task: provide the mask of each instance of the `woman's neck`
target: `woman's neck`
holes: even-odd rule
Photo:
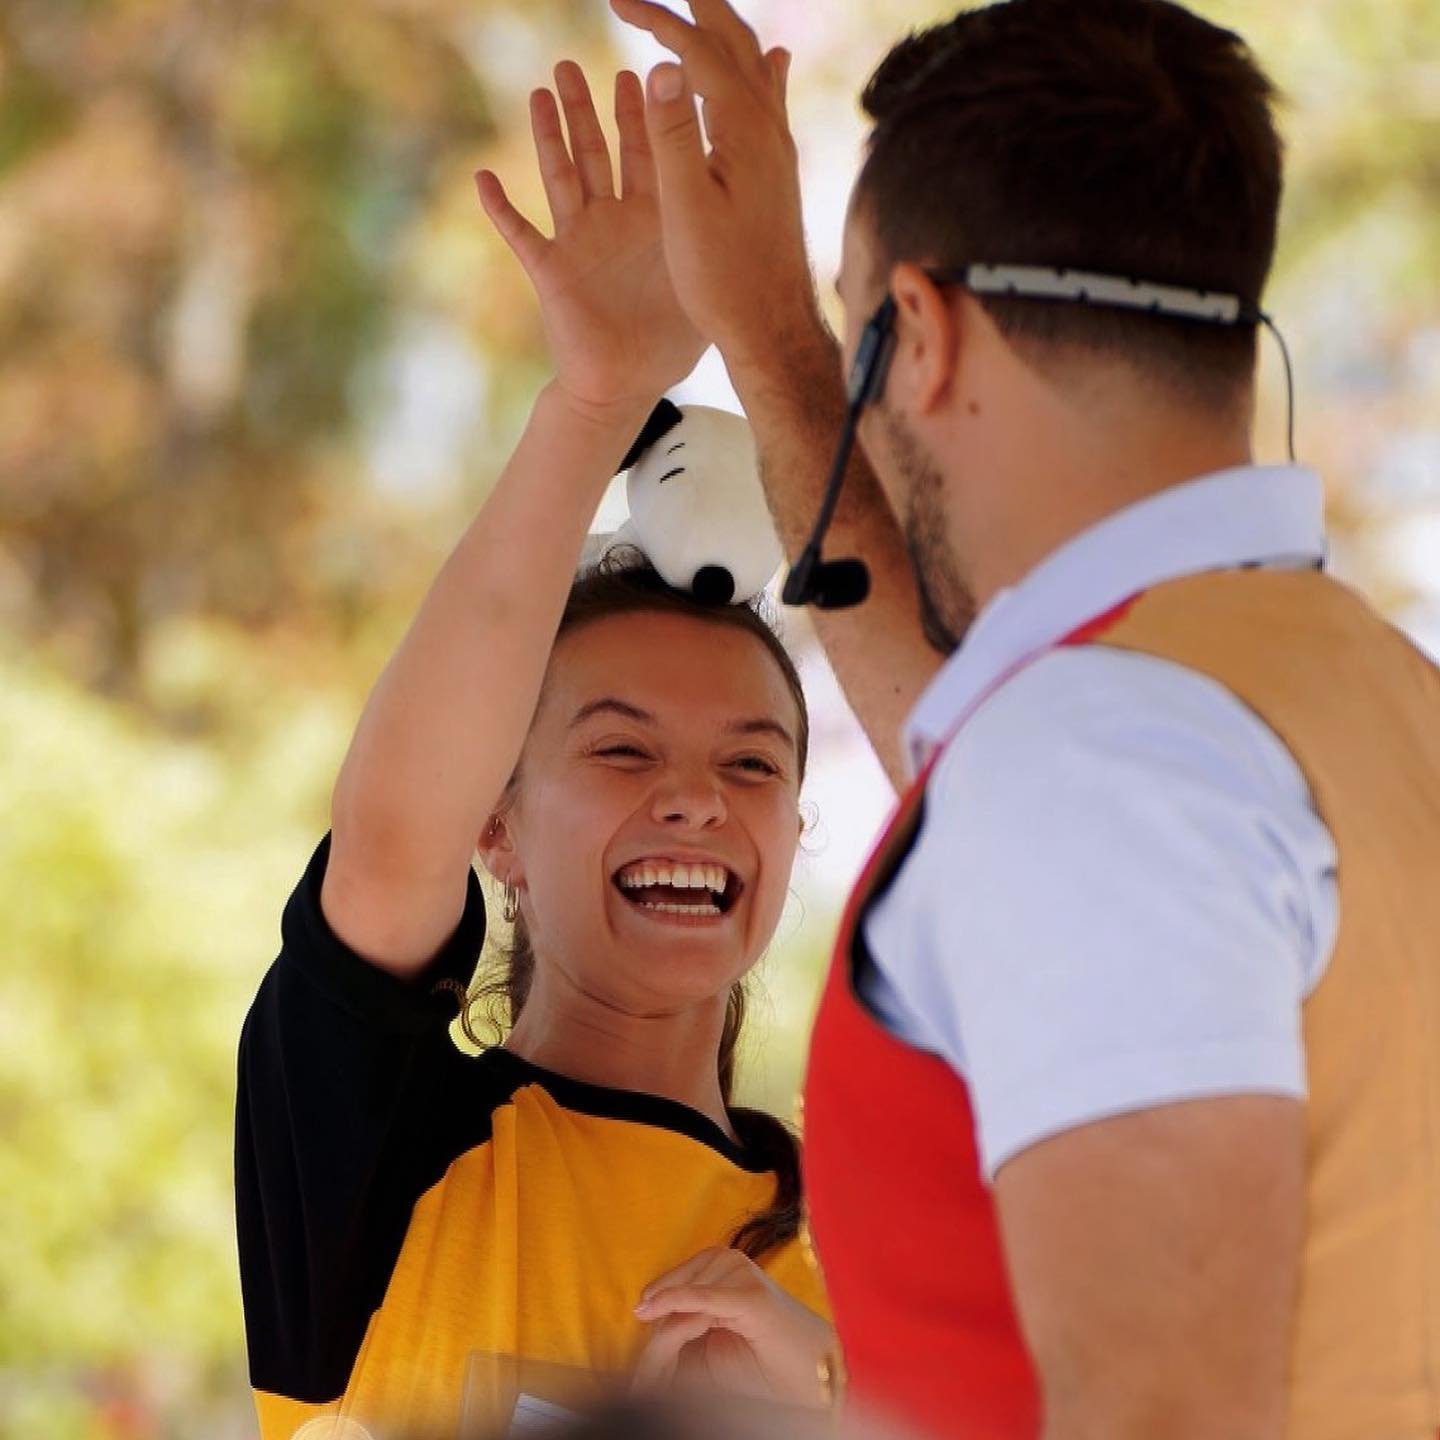
[[[735,1139],[719,1084],[718,1051],[725,1018],[726,997],[720,995],[665,1014],[635,1014],[580,991],[563,978],[541,980],[545,970],[538,967],[522,1013],[504,1044],[505,1048],[539,1066],[587,1083],[657,1095],[685,1104],[712,1119],[729,1138]]]

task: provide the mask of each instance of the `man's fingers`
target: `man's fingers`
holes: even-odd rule
[[[614,197],[614,178],[609,151],[583,70],[573,61],[562,61],[555,68],[556,85],[564,111],[570,150],[585,199]]]
[[[699,33],[696,27],[665,7],[650,0],[610,0],[612,11],[624,22],[647,31],[666,48],[682,57],[697,44]]]
[[[653,68],[648,79],[645,122],[662,192],[668,200],[683,204],[700,202],[711,182],[694,97],[681,67],[668,63]]]
[[[475,178],[481,205],[497,232],[516,256],[523,268],[530,274],[543,256],[548,243],[539,230],[516,209],[507,196],[499,179],[493,172],[482,170],[477,172]]]
[[[619,140],[619,154],[622,196],[653,194],[656,188],[653,157],[646,128],[644,88],[635,72],[621,70],[616,76],[615,93],[615,114]]]
[[[548,90],[539,89],[531,93],[530,115],[539,168],[556,231],[582,209],[584,196],[580,180],[565,143],[555,97]]]
[[[775,91],[782,106],[786,104],[788,93],[788,79],[792,58],[791,52],[781,47],[776,47],[765,53],[764,59]]]
[[[748,87],[734,59],[718,37],[691,24],[652,0],[611,0],[611,7],[619,18],[649,33],[682,60],[689,84],[700,94],[712,98],[731,93],[743,93]]]
[[[754,31],[725,0],[686,0],[698,25],[713,32],[720,37],[737,60],[752,61],[760,57],[760,45]]]

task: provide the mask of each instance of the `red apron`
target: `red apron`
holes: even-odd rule
[[[852,981],[857,968],[870,965],[861,921],[904,864],[923,822],[926,783],[942,753],[980,704],[1038,654],[1011,668],[974,702],[898,804],[847,905],[813,1032],[805,1089],[805,1166],[810,1224],[837,1323],[848,1379],[848,1398],[935,1436],[971,1440],[1033,1440],[1040,1432],[1041,1406],[1038,1386],[1014,1313],[991,1194],[983,1179],[967,1085],[947,1063],[889,1034],[858,999]],[[1059,641],[1070,646],[1092,640],[1129,609],[1130,600]]]

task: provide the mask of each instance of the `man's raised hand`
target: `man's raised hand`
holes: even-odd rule
[[[646,124],[658,174],[665,253],[681,304],[701,331],[714,340],[732,371],[761,363],[790,329],[819,327],[812,279],[805,251],[796,152],[786,113],[785,96],[790,56],[784,49],[763,50],[753,31],[724,0],[688,0],[694,23],[650,0],[610,0],[617,17],[651,34],[680,60],[655,67],[647,84]],[[704,124],[703,134],[694,101],[699,96]]]
[[[661,242],[654,167],[645,125],[643,91],[637,75],[623,71],[616,78],[615,113],[619,137],[620,190],[617,196],[610,153],[581,67],[567,60],[555,68],[559,105],[553,92],[543,88],[531,93],[530,115],[539,170],[553,220],[554,236],[548,240],[510,201],[497,175],[482,169],[475,178],[483,209],[534,285],[559,387],[577,406],[600,413],[639,405],[646,410],[661,393],[690,373],[705,342],[676,300]]]

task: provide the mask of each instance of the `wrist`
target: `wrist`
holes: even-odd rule
[[[839,1409],[844,1400],[846,1380],[846,1373],[842,1354],[837,1339],[818,1362],[816,1377],[819,1389],[818,1405],[830,1409]]]
[[[568,391],[559,380],[552,379],[540,391],[534,405],[533,418],[548,426],[559,427],[583,434],[598,449],[618,448],[616,452],[617,463],[634,441],[659,398],[623,397],[602,402],[592,401]]]
[[[733,385],[743,401],[747,391],[769,391],[777,388],[792,389],[800,377],[823,373],[840,374],[838,346],[816,305],[797,307],[787,314],[774,319],[763,334],[750,337],[743,343],[720,344],[720,349]]]

